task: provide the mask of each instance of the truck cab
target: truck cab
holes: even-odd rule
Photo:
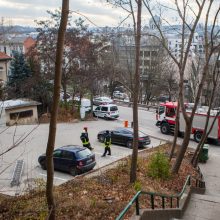
[[[161,131],[161,133],[166,134],[170,134],[168,133],[174,132],[175,124],[176,112],[177,102],[167,102],[165,103],[161,103],[159,107],[158,108],[156,116],[157,123],[156,121],[156,126],[160,127]]]

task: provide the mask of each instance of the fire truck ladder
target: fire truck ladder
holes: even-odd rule
[[[11,184],[10,182],[11,187],[15,186],[19,186],[20,185],[20,181],[23,170],[24,162],[23,160],[17,160],[16,165],[14,169],[13,175],[12,177]]]

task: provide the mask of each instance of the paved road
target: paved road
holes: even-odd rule
[[[0,147],[1,145],[0,153],[2,153],[15,143],[21,140],[32,130],[34,131],[19,145],[7,153],[0,157],[0,192],[13,195],[17,192],[21,192],[27,188],[28,186],[31,187],[35,178],[46,178],[46,172],[41,169],[37,161],[39,155],[45,152],[47,141],[49,128],[48,124],[42,124],[36,128],[36,125],[26,125],[8,128],[4,127],[0,127]],[[97,133],[105,128],[112,129],[116,127],[122,127],[124,120],[132,121],[132,109],[127,107],[119,107],[120,115],[120,119],[116,121],[107,121],[100,119],[96,121],[84,121],[76,123],[63,123],[57,125],[57,135],[55,144],[56,148],[60,146],[71,144],[77,144],[81,145],[80,136],[83,127],[88,127],[90,140],[92,145],[95,149],[94,150],[96,156],[97,164],[95,168],[98,168],[110,163],[130,154],[131,154],[131,150],[121,146],[112,145],[112,156],[103,158],[101,156],[104,150],[103,145],[97,141]],[[161,142],[159,138],[172,141],[172,136],[161,134],[159,129],[155,125],[155,113],[143,110],[139,110],[139,122],[140,130],[156,138],[151,138],[152,143],[148,147],[158,146]],[[17,159],[23,159],[25,163],[24,170],[20,187],[10,187],[10,182]],[[60,184],[73,178],[73,177],[68,174],[59,172],[55,172],[55,179],[54,177],[55,184]],[[210,151],[215,153],[215,148],[211,148]],[[191,142],[191,146],[196,146],[195,142]],[[180,143],[181,139],[179,139]]]

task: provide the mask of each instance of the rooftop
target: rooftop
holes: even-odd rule
[[[0,52],[0,60],[9,60],[13,58],[9,56],[8,55],[2,52]]]
[[[16,107],[32,106],[40,105],[42,103],[31,100],[28,100],[16,99],[17,100],[12,100],[0,101],[0,108],[5,108],[6,110],[9,109],[18,108]]]

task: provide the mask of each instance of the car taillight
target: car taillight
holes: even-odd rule
[[[78,164],[79,166],[83,166],[83,164],[84,166],[83,161],[79,161]]]
[[[143,138],[138,138],[138,140],[142,140],[141,141],[145,139]]]

